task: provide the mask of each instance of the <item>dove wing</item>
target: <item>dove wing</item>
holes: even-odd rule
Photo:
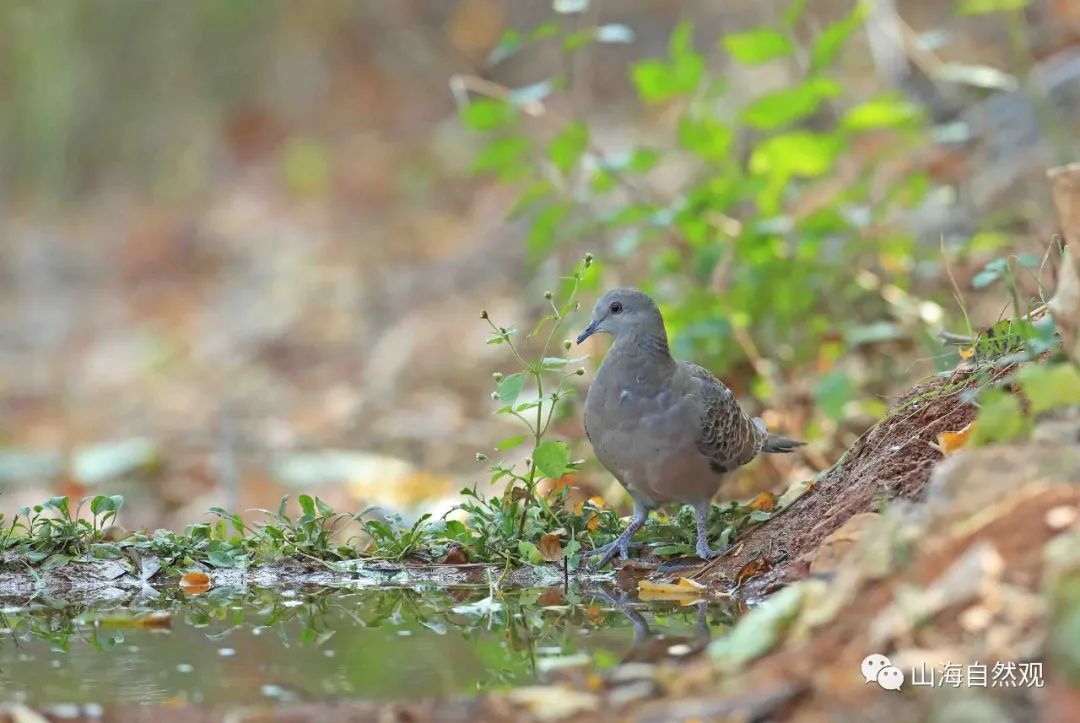
[[[766,437],[765,429],[757,425],[738,405],[731,390],[706,369],[693,363],[681,362],[680,366],[696,386],[701,405],[701,422],[696,441],[697,448],[709,461],[711,468],[718,473],[728,472],[751,461],[761,450]]]

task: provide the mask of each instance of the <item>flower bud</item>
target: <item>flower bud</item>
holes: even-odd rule
[[[569,350],[572,348],[572,344],[571,340],[568,340],[568,339],[563,341],[563,346],[565,350]]]
[[[477,452],[475,456],[477,461],[480,462],[480,461],[484,461],[489,458],[488,457],[487,455],[481,452]]]
[[[552,292],[549,290],[544,292],[544,298],[548,300],[552,300],[553,296]]]
[[[584,259],[585,265],[587,269],[591,264],[594,259],[593,253],[586,253]]]
[[[492,376],[494,381],[497,383],[502,381],[503,377],[503,374],[499,372],[494,372]]]
[[[489,317],[487,310],[486,309],[481,311],[480,318],[483,320],[487,320]]]
[[[575,371],[576,376],[582,376],[585,374],[585,370],[581,368],[580,368]]]
[[[491,396],[492,399],[497,401],[499,398],[499,397],[497,392],[493,392],[492,391]]]

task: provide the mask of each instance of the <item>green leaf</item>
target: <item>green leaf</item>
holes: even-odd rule
[[[569,172],[578,162],[588,145],[589,133],[588,127],[582,121],[572,121],[564,127],[552,141],[548,150],[549,157],[555,166],[563,173]]]
[[[499,451],[505,451],[518,446],[525,441],[529,437],[526,435],[518,435],[501,440],[497,443],[495,448]]]
[[[733,132],[729,127],[719,121],[709,117],[694,118],[684,115],[679,121],[677,133],[679,142],[682,147],[693,152],[703,160],[716,161],[726,158],[731,146],[733,138]]]
[[[667,557],[678,555],[690,555],[694,553],[694,548],[690,545],[668,544],[670,545],[663,545],[653,548],[652,552],[658,556]]]
[[[540,565],[544,564],[544,560],[537,547],[534,543],[523,540],[518,541],[518,550],[520,555],[527,564],[534,565]]]
[[[980,446],[991,443],[1012,440],[1025,432],[1029,424],[1023,413],[1019,398],[1000,389],[989,389],[979,396],[980,407],[977,419],[977,424],[973,432],[972,446]]]
[[[236,562],[233,557],[223,550],[218,549],[208,552],[207,561],[215,567],[222,568],[231,568],[236,566]]]
[[[859,2],[849,15],[827,26],[815,40],[812,46],[810,68],[812,73],[819,72],[831,64],[847,39],[860,27],[868,15],[870,8],[869,4],[865,2]]]
[[[803,14],[810,0],[793,0],[784,11],[782,17],[782,21],[786,27],[794,27]]]
[[[743,32],[728,34],[721,39],[722,44],[735,60],[747,65],[759,64],[790,55],[793,51],[793,46],[786,36],[771,28],[759,28]]]
[[[885,128],[899,128],[909,126],[918,121],[922,114],[917,106],[896,95],[884,95],[867,101],[853,107],[846,111],[840,125],[846,130],[855,132]]]
[[[508,29],[503,34],[499,41],[489,54],[487,61],[491,65],[495,65],[513,55],[521,48],[522,44],[520,33],[515,29]]]
[[[58,553],[49,556],[41,565],[41,569],[46,571],[58,569],[66,566],[73,559],[69,556]]]
[[[473,100],[463,107],[460,112],[463,123],[470,129],[477,132],[485,132],[508,126],[516,120],[516,111],[509,103],[492,99],[483,98]]]
[[[526,380],[526,373],[521,372],[506,376],[498,383],[496,392],[500,401],[510,404],[514,403],[521,391]]]
[[[545,440],[534,449],[533,461],[538,471],[550,480],[557,480],[565,474],[570,462],[570,453],[565,443],[553,440]]]
[[[971,284],[973,288],[978,289],[984,288],[995,281],[1001,278],[1008,273],[1008,263],[1006,259],[1002,258],[998,258],[992,260],[985,265],[983,269],[972,278]]]
[[[560,28],[558,24],[554,22],[548,22],[540,25],[533,29],[529,35],[531,41],[536,41],[543,40],[558,35]]]
[[[528,169],[527,158],[530,147],[529,139],[519,136],[511,136],[492,140],[472,159],[471,171],[478,174],[488,172],[499,173],[503,180],[512,180],[516,171]]]
[[[526,246],[531,260],[538,260],[544,257],[552,248],[555,244],[560,223],[569,214],[570,208],[568,204],[560,202],[550,204],[537,213],[533,220],[526,238]]]
[[[766,139],[752,151],[750,159],[750,171],[756,174],[784,177],[796,176],[809,178],[821,176],[830,171],[841,149],[841,142],[832,136],[804,130],[796,130]]]
[[[45,507],[55,509],[61,514],[64,519],[70,519],[69,504],[68,496],[58,496],[48,499],[44,504]]]
[[[1049,410],[1066,407],[1080,404],[1080,370],[1068,363],[1049,365],[1035,365],[1024,368],[1016,375],[1031,405],[1031,413],[1036,414]]]
[[[631,71],[631,78],[639,96],[643,101],[652,103],[662,101],[677,95],[678,91],[674,86],[671,72],[664,61],[651,59],[641,61],[633,65]]]
[[[1019,10],[1025,8],[1029,5],[1031,0],[959,0],[957,7],[957,12],[962,15],[984,14],[1012,10]]]
[[[310,495],[302,494],[298,498],[299,504],[304,515],[308,515],[312,517],[316,516],[316,508],[314,500]]]
[[[799,121],[816,113],[824,100],[840,95],[842,88],[832,79],[821,77],[812,78],[797,86],[768,93],[760,97],[743,110],[742,115],[743,120],[753,127],[765,130],[770,130]]]
[[[655,149],[645,148],[637,148],[632,152],[631,156],[625,166],[625,170],[632,172],[645,172],[650,170],[657,165],[661,157],[661,153]]]
[[[670,63],[659,60],[647,60],[636,63],[632,68],[631,77],[640,97],[647,102],[657,102],[692,93],[698,86],[704,73],[705,65],[704,59],[692,47],[693,25],[683,22],[673,32],[669,45],[671,58]]]

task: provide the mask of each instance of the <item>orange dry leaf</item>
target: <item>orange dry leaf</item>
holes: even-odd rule
[[[549,482],[544,486],[548,487],[544,492],[545,496],[549,498],[553,497],[556,493],[565,488],[571,487],[573,482],[573,475],[569,474],[565,474],[557,480],[553,482]]]
[[[772,560],[767,557],[762,557],[751,561],[744,565],[738,572],[736,576],[736,587],[740,586],[752,577],[768,571],[772,566]]]
[[[774,510],[776,503],[776,499],[774,494],[768,491],[764,491],[755,496],[749,504],[750,509],[756,510],[769,511]]]
[[[450,565],[459,565],[468,563],[468,555],[462,546],[454,544],[448,549],[444,557],[439,564]]]
[[[596,626],[602,626],[606,621],[606,616],[602,608],[598,605],[594,603],[587,606],[586,613],[590,623]]]
[[[594,513],[591,514],[586,522],[586,526],[589,532],[595,531],[599,524],[599,516]],[[605,506],[605,501],[600,495],[589,498],[588,502],[597,508],[601,508]],[[585,501],[578,503],[574,509],[574,513],[579,515],[583,513]]]
[[[960,430],[942,432],[937,435],[937,444],[933,445],[943,456],[947,456],[961,449],[966,443],[976,424],[974,420]]]
[[[542,536],[537,547],[543,559],[549,562],[554,562],[562,559],[564,552],[560,540],[560,535],[557,533],[549,533]]]
[[[187,595],[198,595],[209,591],[212,586],[212,580],[208,574],[201,572],[190,572],[183,575],[180,581],[181,590]]]
[[[553,586],[544,589],[539,596],[537,603],[542,607],[548,607],[562,605],[565,601],[563,589],[561,586]]]
[[[696,599],[707,592],[707,586],[684,577],[680,577],[677,583],[664,583],[642,580],[638,582],[639,597],[642,601],[665,600],[671,600],[678,601],[690,598]]]

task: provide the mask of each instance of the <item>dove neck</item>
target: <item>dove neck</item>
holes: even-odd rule
[[[675,365],[670,353],[666,331],[662,328],[658,331],[643,331],[618,337],[612,347],[610,354],[617,357],[637,362],[653,365],[659,370],[664,370],[669,366]]]

